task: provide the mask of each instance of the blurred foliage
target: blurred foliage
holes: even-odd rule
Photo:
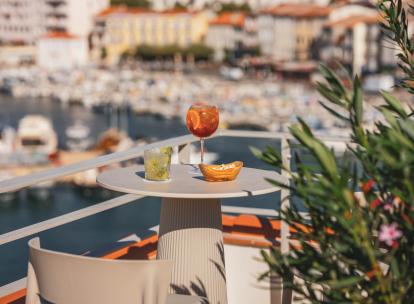
[[[236,65],[238,60],[243,58],[246,57],[251,57],[260,56],[261,54],[261,50],[260,46],[251,47],[247,47],[245,46],[241,45],[233,49],[225,48],[224,51],[224,55],[223,62],[230,65]]]
[[[102,60],[107,58],[107,50],[104,46],[103,48],[101,48],[100,58],[102,59]]]
[[[323,96],[322,107],[338,119],[348,124],[351,130],[351,141],[348,147],[354,156],[354,161],[344,164],[344,160],[336,158],[333,151],[315,136],[303,120],[289,129],[298,144],[315,159],[319,168],[317,172],[305,162],[298,153],[293,154],[298,172],[292,172],[280,154],[270,147],[262,151],[252,149],[256,156],[283,171],[290,179],[290,184],[282,184],[275,181],[269,181],[290,191],[291,196],[301,200],[308,212],[307,218],[293,205],[281,211],[281,218],[288,223],[292,230],[289,253],[281,253],[277,247],[261,254],[271,269],[260,278],[269,278],[274,272],[284,278],[285,285],[312,303],[376,303],[402,304],[414,302],[414,204],[414,111],[388,92],[381,92],[384,102],[378,109],[382,115],[382,119],[376,122],[374,130],[367,130],[363,124],[364,98],[359,77],[340,77],[322,64],[320,70],[325,80],[317,84],[317,90]],[[399,48],[400,67],[407,76],[401,85],[412,93],[410,82],[414,68],[412,41],[407,31],[405,11],[400,0],[386,0],[380,2],[379,7],[384,17],[384,30]],[[347,74],[340,68],[341,75]]]
[[[148,8],[151,6],[151,2],[148,0],[111,0],[111,5],[125,5],[129,7],[139,7]]]
[[[251,13],[251,7],[246,3],[238,4],[240,3],[231,2],[229,3],[223,3],[219,6],[217,11],[218,13],[229,12],[238,12]]]
[[[175,2],[174,9],[187,9],[187,5],[177,2],[176,4]]]
[[[193,56],[195,60],[209,60],[212,56],[214,51],[206,45],[202,44],[193,44],[186,48],[183,48],[176,45],[169,45],[161,47],[155,46],[145,45],[141,45],[137,47],[133,53],[133,55],[136,59],[140,59],[145,61],[162,60],[172,60],[176,55],[189,56]]]
[[[414,93],[413,87],[414,85],[414,59],[412,55],[414,52],[414,42],[408,31],[408,19],[407,12],[403,7],[403,2],[394,0],[383,0],[379,2],[379,9],[385,13],[383,16],[385,20],[381,23],[384,32],[388,39],[389,47],[394,48],[398,50],[398,57],[400,61],[398,65],[405,75],[405,77],[399,85],[407,89],[410,93]],[[412,11],[413,6],[409,3],[409,7]]]

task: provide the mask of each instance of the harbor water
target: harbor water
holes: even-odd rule
[[[48,248],[73,253],[84,253],[90,250],[99,249],[131,234],[144,235],[149,228],[158,225],[159,220],[160,198],[145,198],[117,208],[46,231],[39,234],[43,245]],[[87,207],[120,194],[102,189],[90,191],[67,184],[56,184],[47,196],[33,195],[32,190],[26,189],[19,191],[14,200],[6,203],[0,203],[0,235],[32,224]],[[20,119],[28,114],[39,114],[49,117],[52,121],[59,138],[59,148],[65,148],[65,129],[79,120],[90,128],[92,137],[96,140],[99,134],[107,129],[112,121],[107,111],[95,111],[86,109],[80,106],[65,106],[52,100],[40,99],[16,99],[0,95],[0,124],[16,128]],[[162,139],[188,134],[187,129],[180,119],[169,120],[154,116],[137,116],[129,111],[124,111],[120,116],[121,125],[133,139],[145,138]],[[207,149],[218,153],[217,164],[239,160],[244,161],[246,166],[268,169],[272,169],[253,157],[248,146],[264,147],[268,145],[279,146],[279,141],[251,138],[218,138],[205,141]],[[27,241],[35,235],[8,244],[0,246],[0,286],[25,277],[27,269]],[[228,205],[277,209],[279,204],[279,193],[252,198],[232,199],[224,200],[223,204]]]

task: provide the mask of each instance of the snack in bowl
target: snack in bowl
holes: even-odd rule
[[[206,181],[214,182],[229,181],[235,180],[241,170],[243,166],[243,162],[239,161],[236,161],[231,163],[218,165],[212,165],[200,164],[199,167]]]

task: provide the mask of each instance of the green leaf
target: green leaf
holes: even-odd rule
[[[313,135],[306,132],[301,126],[296,124],[290,127],[290,130],[293,136],[314,154],[318,161],[330,178],[337,179],[338,175],[336,163],[335,158],[332,152],[321,142],[317,139],[313,137]]]
[[[388,107],[388,109],[399,115],[399,116],[403,118],[407,118],[408,116],[401,103],[399,100],[389,93],[385,91],[381,91],[381,94],[384,98],[387,103]]]
[[[316,90],[324,97],[331,102],[340,106],[344,107],[346,104],[342,101],[341,96],[339,96],[331,90],[324,84],[319,82],[317,82]]]
[[[364,277],[362,276],[351,276],[351,277],[339,280],[332,280],[327,282],[323,282],[323,284],[326,284],[332,288],[336,289],[340,289],[348,287],[355,285],[364,280]]]
[[[362,89],[360,81],[358,76],[356,76],[354,82],[353,93],[352,106],[354,110],[355,118],[355,124],[359,125],[362,123],[363,103]]]
[[[312,131],[311,131],[309,127],[302,118],[298,117],[298,121],[300,124],[302,128],[302,129],[308,136],[313,137]]]
[[[398,123],[403,131],[410,137],[411,141],[414,141],[414,121],[410,120],[399,120]]]
[[[350,121],[349,118],[344,116],[338,112],[334,110],[321,101],[319,101],[319,104],[331,114],[341,120],[349,122]]]
[[[261,159],[263,154],[263,152],[259,149],[253,146],[249,146],[249,148],[253,155],[259,159]]]
[[[320,64],[319,69],[319,70],[333,90],[338,97],[343,97],[346,95],[346,91],[342,83],[337,76],[333,71],[323,64]]]

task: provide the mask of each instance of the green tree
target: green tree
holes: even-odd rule
[[[151,4],[149,0],[111,0],[111,5],[125,5],[129,7],[137,7],[148,8],[152,5]]]
[[[104,47],[101,48],[100,58],[103,60],[104,60],[106,59],[108,54],[107,53],[107,49]]]
[[[385,103],[377,108],[382,114],[383,120],[377,121],[375,130],[366,130],[363,123],[364,97],[358,76],[343,80],[332,71],[323,65],[319,68],[326,81],[317,84],[317,90],[324,98],[320,105],[338,119],[348,124],[352,132],[349,148],[355,158],[353,162],[344,163],[344,159],[337,159],[332,151],[320,140],[316,138],[304,121],[291,127],[290,131],[299,146],[311,155],[318,165],[318,171],[303,160],[299,153],[293,154],[298,172],[292,172],[276,151],[270,147],[262,151],[253,149],[254,153],[264,161],[284,171],[291,178],[289,185],[271,182],[289,190],[292,197],[299,198],[308,211],[309,217],[304,216],[295,205],[282,211],[282,219],[287,222],[292,230],[292,242],[288,253],[284,254],[275,248],[269,253],[261,253],[271,270],[261,277],[266,278],[275,273],[283,277],[287,287],[292,289],[313,303],[376,303],[398,304],[413,303],[414,295],[414,228],[414,111],[388,92],[381,92]],[[378,5],[385,19],[383,26],[394,45],[399,48],[400,67],[406,76],[400,85],[411,93],[414,67],[412,41],[407,30],[407,18],[401,0],[384,0]],[[320,286],[321,298],[315,286]],[[301,279],[292,281],[293,276]]]
[[[176,54],[181,54],[185,51],[178,46],[176,45],[172,45],[162,46],[164,47],[145,45],[146,44],[138,46],[135,50],[134,55],[135,58],[145,60],[150,60],[148,61],[163,59],[161,60],[169,59],[173,59]]]
[[[174,8],[177,9],[186,9],[187,7],[187,6],[181,3],[177,2],[176,4],[175,2]]]
[[[251,13],[251,8],[248,3],[240,4],[239,4],[232,2],[228,3],[223,3],[220,7],[218,11],[218,13],[229,12],[240,12]]]
[[[157,46],[143,45],[138,46],[133,53],[136,59],[147,60],[172,60],[176,54],[180,54],[186,56],[192,55],[195,60],[210,60],[213,54],[213,50],[203,44],[193,44],[186,48],[182,48],[177,45],[169,45],[161,47]]]
[[[210,60],[214,53],[213,49],[203,44],[193,44],[186,48],[183,52],[184,55],[193,55],[196,61],[197,60]]]

